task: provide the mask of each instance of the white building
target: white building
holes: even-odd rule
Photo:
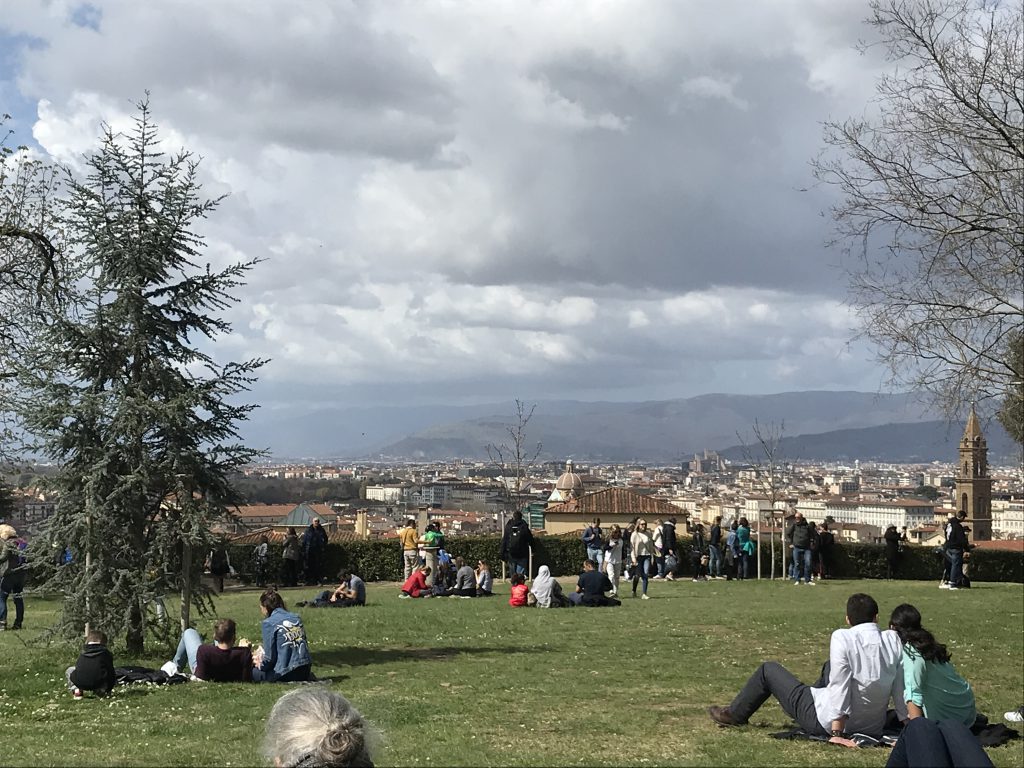
[[[1004,539],[1017,539],[1024,538],[1024,502],[1016,501],[992,500],[992,528],[994,536]]]
[[[401,486],[368,486],[366,489],[366,499],[390,503],[396,503],[404,500],[404,488]]]

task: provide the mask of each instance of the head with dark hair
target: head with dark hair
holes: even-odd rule
[[[460,556],[455,558],[454,562],[456,569],[461,569],[465,564],[464,559]]]
[[[295,527],[291,525],[288,529],[288,534],[289,536],[293,535],[297,536],[297,532]]]
[[[596,570],[596,562],[591,559],[586,559],[582,565],[582,571],[592,571]]]
[[[406,528],[407,527],[415,527],[416,523],[415,519],[411,518],[408,518],[405,523]]]
[[[870,623],[876,621],[879,609],[876,601],[869,595],[862,593],[855,593],[848,598],[846,609],[846,616],[850,626],[855,626],[865,623]]]
[[[523,518],[522,512],[519,510],[515,510],[512,515],[512,519],[515,521],[521,521]]]
[[[260,596],[260,604],[263,611],[268,616],[275,610],[279,608],[285,609],[286,607],[282,597],[274,588],[269,588]]]
[[[510,583],[514,586],[526,583],[523,574],[517,572],[511,576]]]
[[[323,686],[310,686],[290,691],[279,698],[268,716],[264,744],[264,754],[272,764],[285,767],[312,766],[337,767],[372,767],[371,743],[376,739],[373,730],[347,699]]]
[[[347,567],[340,569],[337,575],[339,582],[348,582],[352,575],[351,569]]]
[[[234,644],[236,637],[236,622],[229,618],[225,619],[218,619],[214,624],[214,640],[219,643],[230,645]]]
[[[945,645],[938,643],[932,633],[922,627],[920,613],[916,607],[910,604],[901,604],[892,611],[889,628],[896,631],[903,643],[912,647],[927,661],[948,662],[951,656]]]
[[[749,528],[749,523],[747,518],[745,517],[741,517],[738,522],[739,527],[740,526]]]

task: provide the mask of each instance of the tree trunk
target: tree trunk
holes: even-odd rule
[[[144,652],[144,644],[145,628],[143,612],[139,601],[136,599],[132,601],[130,608],[128,627],[126,635],[127,654],[134,656],[141,656]]]

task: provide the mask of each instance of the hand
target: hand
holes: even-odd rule
[[[238,647],[252,648],[251,641],[245,638],[241,638],[237,643]]]
[[[849,748],[855,749],[859,749],[859,745],[853,741],[844,737],[832,736],[827,743],[835,744]]]

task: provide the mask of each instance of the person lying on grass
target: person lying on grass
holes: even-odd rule
[[[294,604],[299,607],[342,607],[363,606],[366,602],[366,589],[364,581],[358,576],[343,568],[338,575],[340,583],[333,591],[323,590],[311,601],[300,601]]]
[[[428,598],[432,596],[432,590],[427,581],[427,577],[431,574],[430,566],[418,565],[413,571],[409,578],[403,583],[399,597],[404,599],[413,598]]]
[[[214,643],[205,645],[199,633],[195,628],[187,628],[182,635],[173,658],[160,668],[171,678],[187,663],[195,680],[215,682],[251,682],[253,663],[251,644],[246,639],[236,645],[236,624],[233,619],[225,618],[214,622]]]

